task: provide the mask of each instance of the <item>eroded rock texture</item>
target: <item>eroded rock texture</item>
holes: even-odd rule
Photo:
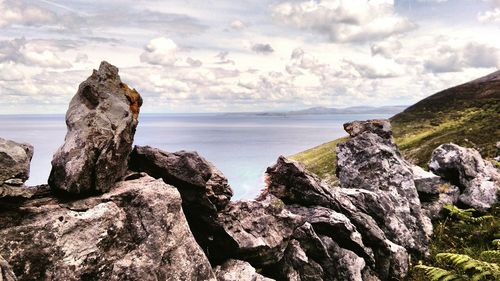
[[[256,269],[252,267],[249,263],[244,261],[231,259],[227,261],[223,264],[215,268],[215,273],[218,281],[242,281],[246,280],[251,281],[273,281],[273,279],[267,278],[263,276],[256,272]]]
[[[411,165],[403,159],[392,138],[389,120],[370,120],[361,122],[357,121],[343,125],[351,136],[346,142],[337,145],[337,173],[342,188],[356,188],[369,190],[375,193],[380,203],[380,218],[383,222],[384,232],[392,241],[404,247],[413,254],[417,256],[425,256],[427,252],[427,239],[424,229],[426,223],[422,213],[419,197],[414,183]]]
[[[132,147],[135,130],[138,122],[137,118],[142,101],[140,95],[121,81],[116,67],[106,62],[102,62],[98,70],[94,71],[88,79],[80,84],[78,91],[71,101],[66,115],[67,133],[64,144],[57,150],[52,161],[52,168],[48,182],[55,191],[77,195],[97,194],[107,192],[115,182],[123,176],[127,169],[127,160]]]
[[[468,148],[464,148],[454,144],[443,144],[433,151],[431,160],[429,164],[429,169],[446,180],[460,188],[460,193],[459,200],[461,203],[479,210],[486,210],[499,200],[498,195],[500,188],[500,173],[494,168],[490,162],[483,160],[478,151]]]
[[[26,144],[21,144],[13,141],[0,138],[0,196],[7,192],[3,192],[3,188],[8,189],[14,187],[21,187],[29,177],[30,168],[30,164],[33,154],[33,146]]]
[[[215,233],[220,227],[217,222],[217,213],[225,208],[228,204],[233,194],[233,192],[225,176],[211,163],[195,152],[186,151],[182,151],[171,153],[147,146],[135,146],[130,156],[129,166],[131,170],[145,172],[156,178],[162,178],[165,182],[174,186],[178,189],[181,195],[182,199],[183,208],[189,223],[192,233],[207,255],[213,260],[217,258],[217,253],[224,252],[216,250],[212,251]],[[224,253],[224,257],[228,256]]]
[[[73,201],[62,201],[52,196],[45,196],[17,203],[4,198],[0,205],[2,216],[0,216],[0,253],[10,265],[19,280],[215,280],[211,267],[205,255],[191,234],[181,207],[181,198],[177,190],[161,181],[147,176],[141,178],[117,183],[109,193],[96,197]]]

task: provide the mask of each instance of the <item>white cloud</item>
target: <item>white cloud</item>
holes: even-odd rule
[[[321,0],[317,1],[297,2],[288,2],[282,3],[273,7],[273,16],[278,22],[300,28],[313,30],[327,35],[332,42],[341,42],[364,41],[376,40],[388,37],[392,35],[406,32],[416,27],[416,25],[407,19],[395,13],[393,1],[382,1],[352,0],[348,1],[340,0]]]
[[[267,44],[258,43],[256,44],[254,44],[251,48],[251,50],[257,53],[262,54],[269,54],[274,52],[274,50],[270,44],[266,43]]]
[[[155,65],[174,65],[178,60],[176,54],[179,50],[177,44],[172,40],[168,38],[163,37],[159,37],[151,40],[145,47],[144,51],[140,57],[141,61],[147,63]]]
[[[55,14],[47,10],[38,7],[34,5],[25,5],[19,1],[0,0],[0,10],[2,14],[0,17],[0,27],[5,27],[11,25],[25,25],[34,26],[51,23],[55,23]]]
[[[233,29],[240,30],[246,28],[245,22],[244,24],[242,21],[238,20],[234,20],[230,23],[230,27]]]
[[[26,65],[30,65],[42,67],[61,68],[67,68],[71,66],[69,62],[60,58],[56,53],[63,50],[57,45],[47,41],[35,40],[27,40],[23,38],[17,39],[4,41],[0,41],[0,62],[4,61],[8,61],[26,64]]]
[[[483,13],[478,14],[478,20],[483,23],[488,22],[500,22],[500,8],[496,8],[490,11],[487,11]]]

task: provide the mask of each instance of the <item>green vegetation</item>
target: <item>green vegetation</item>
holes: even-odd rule
[[[500,206],[495,206],[486,214],[480,215],[472,209],[463,210],[449,204],[445,209],[446,214],[445,218],[434,223],[435,230],[430,245],[431,259],[425,263],[429,265],[420,264],[415,267],[409,276],[408,280],[482,280],[500,280],[500,239]]]
[[[495,143],[500,140],[500,80],[496,80],[479,83],[468,83],[442,91],[423,100],[391,118],[391,122],[396,143],[406,158],[425,169],[433,151],[439,145],[452,142],[465,147],[476,148],[485,158],[493,158],[496,152]],[[341,138],[291,156],[292,159],[302,162],[307,169],[330,182],[336,182],[335,173],[335,145],[346,138]]]

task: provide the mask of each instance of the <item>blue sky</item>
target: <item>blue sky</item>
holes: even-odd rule
[[[0,109],[3,114],[18,113],[64,113],[78,86],[103,59],[119,67],[122,80],[138,90],[145,100],[143,112],[208,112],[286,110],[318,106],[342,107],[364,105],[400,105],[411,104],[437,91],[487,74],[500,68],[500,0],[403,0],[399,1],[375,0],[317,1],[285,0],[259,1],[185,0],[86,1],[68,0],[11,1],[0,0],[0,89]]]

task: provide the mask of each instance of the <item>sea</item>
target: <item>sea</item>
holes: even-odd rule
[[[258,195],[264,187],[263,175],[267,167],[273,165],[280,155],[289,156],[345,135],[342,125],[348,121],[381,118],[389,118],[390,114],[341,114],[319,115],[269,115],[247,114],[141,114],[134,142],[138,145],[147,145],[171,152],[182,150],[196,151],[212,163],[225,174],[234,191],[234,199],[251,199]],[[53,153],[63,144],[66,131],[64,115],[0,115],[0,137],[20,142],[26,142],[34,145],[34,153],[28,185],[46,184],[50,172]]]

